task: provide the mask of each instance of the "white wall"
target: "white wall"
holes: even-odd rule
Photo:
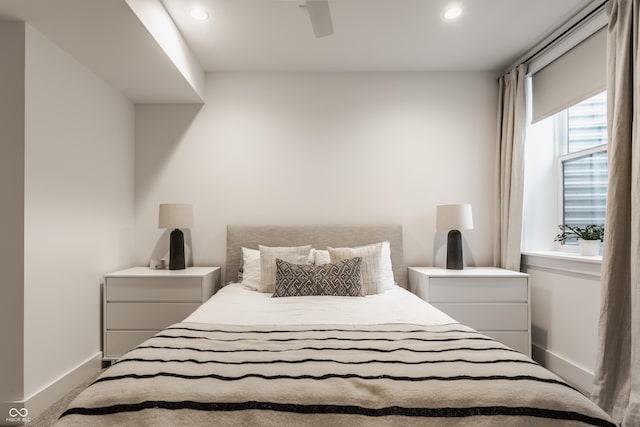
[[[462,232],[468,246],[466,253],[469,264],[488,265],[492,262],[493,184],[497,90],[494,74],[477,72],[394,72],[386,73],[224,73],[207,75],[204,105],[136,105],[136,263],[143,264],[166,247],[163,231],[157,229],[157,204],[165,202],[194,203],[195,226],[192,230],[195,264],[224,265],[225,228],[228,223],[258,224],[359,223],[403,223],[405,232],[405,260],[408,265],[433,265],[436,250],[444,243],[444,235],[435,234],[435,205],[445,203],[472,202],[476,229]]]
[[[525,163],[523,240],[523,251],[545,251],[558,249],[559,245],[553,240],[559,232],[558,225],[562,222],[560,189],[558,184],[561,180],[559,166],[557,159],[558,155],[555,139],[554,117],[550,117],[528,127],[525,148]]]
[[[23,390],[22,375],[23,335],[23,266],[24,164],[24,55],[25,36],[24,23],[14,22],[0,22],[0,169],[1,173],[0,186],[0,237],[0,271],[2,275],[0,279],[0,423],[7,416],[3,403],[21,398]]]
[[[106,272],[133,264],[134,181],[134,107],[132,103],[27,24],[26,57],[25,209],[24,348],[24,382],[26,399],[100,352],[100,285]]]
[[[530,274],[533,358],[568,381],[586,392],[591,390],[597,355],[598,331],[598,323],[601,302],[600,263],[595,260],[587,260],[567,254],[561,255],[528,254],[523,259],[523,270]]]
[[[598,326],[601,299],[600,292],[600,260],[577,257],[566,248],[559,250],[560,245],[553,240],[559,231],[558,226],[561,222],[561,190],[558,185],[560,174],[555,141],[554,116],[528,126],[525,153],[525,174],[523,240],[523,256],[522,270],[530,274],[531,300],[532,353],[534,359],[586,393],[591,392],[597,354]]]

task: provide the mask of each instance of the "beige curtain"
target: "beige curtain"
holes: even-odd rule
[[[520,271],[523,200],[524,166],[524,150],[526,114],[525,89],[526,65],[520,65],[507,73],[499,79],[499,95],[497,137],[495,191],[496,197],[494,223],[494,265],[500,267],[516,271]]]
[[[640,157],[638,134],[640,95],[638,40],[638,18],[640,11],[640,0],[610,0],[606,6],[609,15],[608,36],[608,78],[609,183],[602,271],[602,303],[600,316],[598,357],[592,399],[625,427],[640,426]]]

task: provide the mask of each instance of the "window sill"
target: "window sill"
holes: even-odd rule
[[[563,260],[566,260],[580,262],[601,264],[602,260],[602,256],[584,256],[577,253],[570,252],[566,251],[526,251],[521,253],[524,256],[530,256]]]
[[[574,253],[555,251],[527,251],[522,253],[522,261],[524,269],[534,268],[576,276],[587,276],[591,278],[600,278],[600,273],[602,258],[601,256],[583,256]]]

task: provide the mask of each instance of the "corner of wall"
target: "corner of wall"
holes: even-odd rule
[[[24,335],[24,287],[24,177],[25,149],[24,145],[25,129],[25,22],[0,22],[0,111],[0,138],[2,142],[2,154],[0,158],[0,168],[2,175],[0,182],[0,195],[3,207],[0,211],[0,269],[2,273],[2,286],[0,286],[0,342],[2,346],[0,369],[0,401],[22,400],[24,391],[23,373]],[[4,419],[4,413],[0,413],[0,420]]]
[[[23,276],[22,328],[23,352],[20,356],[22,389],[21,399],[31,395],[25,405],[33,403],[35,408],[55,401],[77,374],[83,378],[84,367],[76,374],[77,367],[99,355],[101,342],[100,287],[105,273],[131,265],[133,261],[134,191],[134,136],[135,128],[134,105],[126,96],[106,82],[36,29],[27,25],[23,77],[25,84],[24,94],[25,134],[23,140],[24,158],[22,162],[24,183],[23,200]]]

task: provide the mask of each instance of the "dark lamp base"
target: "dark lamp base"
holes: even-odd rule
[[[463,269],[463,256],[461,234],[459,230],[449,230],[447,238],[447,252],[446,269],[461,270]]]
[[[181,230],[176,228],[171,232],[170,237],[170,249],[169,270],[176,270],[185,269],[185,261],[184,240],[184,236]]]

